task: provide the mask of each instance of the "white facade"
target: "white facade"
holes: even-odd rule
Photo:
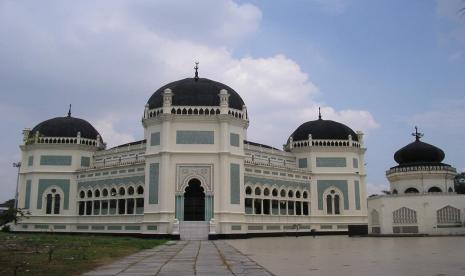
[[[465,195],[455,193],[454,178],[457,174],[455,168],[441,162],[444,157],[444,153],[440,158],[434,162],[403,164],[392,168],[385,173],[390,183],[390,194],[368,197],[369,233],[385,235],[421,234],[430,235],[450,235],[465,234],[464,220],[465,214]],[[411,154],[418,154],[412,150]],[[415,143],[420,143],[418,138]]]
[[[325,139],[301,141],[289,141],[282,150],[247,141],[248,116],[245,105],[241,110],[228,107],[229,92],[225,90],[218,91],[220,106],[172,106],[173,93],[167,88],[163,95],[163,107],[151,109],[146,105],[142,122],[146,139],[106,150],[98,140],[80,138],[80,132],[74,137],[45,137],[39,133],[31,138],[27,129],[21,147],[23,164],[20,169],[18,206],[30,212],[29,218],[21,221],[14,229],[21,231],[130,233],[157,235],[180,235],[188,220],[203,221],[211,236],[238,236],[246,234],[323,231],[347,231],[349,225],[367,225],[365,178],[363,135],[359,133],[356,142],[351,137],[341,140]]]

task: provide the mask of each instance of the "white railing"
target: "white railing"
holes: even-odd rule
[[[292,148],[310,147],[314,146],[319,147],[356,147],[360,149],[361,145],[359,142],[351,140],[341,140],[319,139],[307,139],[309,140],[305,140],[295,141],[291,142]]]
[[[262,162],[254,160],[246,159],[244,161],[245,164],[250,165],[254,165],[267,167],[280,169],[284,169],[291,170],[295,172],[306,173],[310,173],[308,170],[304,169],[297,168],[296,169],[295,164],[289,164],[283,165],[270,162]]]
[[[92,170],[97,169],[102,169],[107,168],[124,166],[140,164],[145,163],[145,158],[140,156],[136,158],[134,157],[123,159],[117,159],[107,160],[97,161],[93,163],[93,166],[89,167],[82,167],[77,171],[79,172]]]
[[[386,171],[387,176],[389,174],[404,172],[408,172],[427,171],[447,171],[456,173],[456,169],[450,166],[438,165],[420,165],[416,166],[412,166],[400,167],[391,168],[391,169]]]
[[[37,137],[33,137],[29,138],[26,142],[26,144],[70,144],[87,145],[91,146],[100,147],[101,143],[96,139],[92,139],[79,137],[48,137],[41,136]]]
[[[170,106],[169,109],[170,110],[169,114],[181,115],[208,116],[219,115],[221,112],[221,108],[218,106]],[[231,108],[227,108],[227,114],[236,118],[248,120],[246,110],[240,110]],[[164,107],[159,107],[161,108],[150,109],[146,111],[146,114],[144,114],[144,118],[152,118],[160,116],[163,112]]]

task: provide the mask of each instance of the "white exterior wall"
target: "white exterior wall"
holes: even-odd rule
[[[393,223],[393,212],[399,208],[406,207],[415,210],[417,215],[417,224],[405,224],[411,226],[418,226],[418,234],[442,235],[465,234],[465,228],[463,224],[465,216],[465,195],[460,195],[453,193],[446,193],[442,194],[426,194],[389,195],[373,197],[368,199],[369,231],[372,234],[372,227],[380,227],[381,234],[393,234],[393,226],[401,226]],[[445,206],[451,206],[460,210],[460,216],[462,227],[454,227],[438,228],[437,211]],[[370,217],[374,209],[379,213],[379,225],[374,224]]]

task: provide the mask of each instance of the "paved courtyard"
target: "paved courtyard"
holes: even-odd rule
[[[85,275],[233,275],[342,275],[346,276],[355,275],[422,275],[432,275],[436,276],[453,275],[465,275],[465,237],[350,238],[346,236],[319,236],[315,237],[283,237],[220,241],[187,241],[169,242],[168,244],[134,254],[109,265],[101,267]]]
[[[215,275],[221,276],[225,275],[271,275],[268,271],[223,241],[179,241],[170,243],[151,249],[142,251],[117,261],[109,265],[101,267],[95,270],[84,275],[129,275],[133,276],[146,275]]]
[[[465,237],[416,237],[378,238],[350,238],[346,236],[317,236],[317,238],[307,237],[258,238],[245,240],[231,240],[227,242],[276,275],[342,275],[346,276],[353,275],[404,275],[408,276],[419,275],[423,276],[432,275],[436,276],[451,275],[465,275]]]

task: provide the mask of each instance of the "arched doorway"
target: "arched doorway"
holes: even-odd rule
[[[428,193],[439,193],[443,191],[439,188],[434,186],[430,188],[429,187]]]
[[[201,182],[197,179],[194,178],[189,181],[184,194],[184,221],[205,221],[205,196],[204,189],[201,185]]]
[[[407,189],[406,188],[405,193],[419,193],[419,191],[415,188],[411,187]]]

